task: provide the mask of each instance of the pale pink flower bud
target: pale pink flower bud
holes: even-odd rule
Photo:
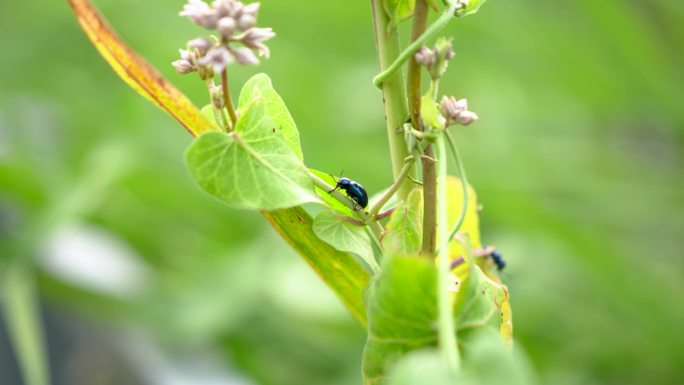
[[[236,28],[236,22],[232,17],[228,16],[220,19],[217,25],[218,29],[222,36],[227,37],[232,36]]]
[[[270,52],[267,46],[262,43],[262,42],[271,38],[275,36],[275,34],[271,28],[251,28],[245,32],[240,36],[236,39],[241,42],[246,46],[257,51],[260,56],[268,57],[270,56]]]
[[[478,114],[468,110],[468,104],[467,99],[462,99],[458,100],[454,97],[443,96],[443,97],[440,103],[440,112],[445,119],[447,126],[455,124],[468,125],[477,120],[478,120]]]
[[[211,40],[205,37],[200,37],[195,39],[191,40],[187,43],[188,48],[199,51],[200,55],[204,55],[209,49],[213,44]]]
[[[233,12],[232,13],[235,2],[234,0],[216,0],[212,2],[212,7],[217,14],[219,18],[232,16]]]
[[[240,2],[237,1],[233,3],[233,7],[231,13],[232,16],[237,18],[242,14],[244,6],[244,4]]]
[[[188,61],[183,59],[180,59],[172,62],[172,66],[176,69],[177,73],[182,74],[187,74],[193,72],[194,72],[195,69],[192,63]]]
[[[179,49],[179,53],[182,60],[192,61],[194,58],[193,52],[189,50]]]
[[[184,5],[183,10],[178,14],[181,16],[186,16],[196,24],[208,29],[215,29],[218,18],[216,13],[208,4],[201,0],[188,0],[188,3]]]
[[[258,14],[258,12],[260,8],[260,4],[259,2],[255,2],[253,3],[247,4],[243,9],[243,15],[250,15],[256,18]]]
[[[180,59],[172,62],[172,66],[175,68],[178,73],[183,74],[187,74],[196,71],[198,67],[194,64],[196,57],[192,52],[188,50],[179,49]]]
[[[222,46],[217,46],[210,49],[205,56],[199,59],[198,63],[205,66],[211,66],[215,72],[220,72],[224,70],[228,65],[234,61],[234,59],[226,47]]]
[[[460,115],[460,120],[456,123],[459,124],[464,125],[468,125],[479,119],[478,115],[474,112],[465,110],[467,111],[463,111]]]
[[[238,63],[245,65],[254,65],[259,64],[259,60],[249,48],[243,47],[232,50],[235,58]]]
[[[423,46],[415,53],[414,57],[417,63],[426,67],[430,67],[434,65],[436,58],[435,54],[432,50],[425,46]]]
[[[256,18],[254,15],[248,14],[243,14],[238,20],[237,26],[238,25],[239,30],[248,30],[248,29],[253,27],[256,23]]]

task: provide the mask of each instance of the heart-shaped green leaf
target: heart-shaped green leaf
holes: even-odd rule
[[[422,242],[423,206],[422,188],[414,188],[409,194],[406,200],[403,204],[399,204],[393,213],[385,229],[385,234],[382,241],[385,249],[389,254],[417,254],[420,250]]]
[[[206,191],[232,207],[240,208],[270,210],[289,207],[311,202],[319,202],[306,168],[279,133],[278,129],[268,114],[266,99],[260,96],[257,89],[248,106],[241,106],[241,112],[234,131],[228,134],[221,132],[209,132],[203,134],[195,140],[186,153],[186,161],[193,176]]]
[[[263,98],[266,106],[266,112],[275,126],[276,131],[281,135],[290,148],[299,159],[303,160],[299,134],[295,123],[280,95],[276,92],[272,85],[271,79],[265,74],[261,73],[253,76],[246,82],[241,91],[238,104],[238,113],[242,113],[244,109],[248,107],[253,99],[259,97]]]
[[[389,368],[393,367],[403,356],[412,351],[437,346],[438,335],[437,288],[437,271],[434,263],[423,257],[415,256],[390,256],[383,265],[382,272],[375,277],[367,292],[368,337],[363,356],[362,369],[365,384],[380,384],[385,381]],[[466,259],[470,273],[462,280],[454,308],[459,347],[464,347],[463,342],[469,342],[484,335],[500,335],[504,344],[510,344],[511,338],[510,308],[508,302],[508,295],[506,287],[486,277],[469,255]]]
[[[473,248],[477,248],[482,247],[479,226],[478,200],[476,191],[471,185],[467,185],[467,192],[468,198],[465,217],[458,233],[464,233],[468,235]],[[459,178],[452,176],[448,176],[447,181],[447,194],[448,226],[449,229],[453,228],[461,214],[464,202],[464,198],[462,182]],[[450,254],[454,259],[463,256],[464,251],[463,244],[453,239],[449,244]]]
[[[511,308],[510,310],[508,291],[506,286],[489,278],[475,262],[470,252],[470,246],[466,244],[464,248],[464,254],[468,272],[466,277],[462,281],[462,285],[458,292],[454,309],[458,331],[467,331],[469,336],[478,335],[482,332],[489,333],[493,331],[500,334],[504,343],[511,344],[512,336]],[[464,244],[470,240],[465,236]]]
[[[340,251],[352,252],[356,254],[374,270],[378,269],[377,263],[374,258],[370,237],[365,226],[361,226],[345,221],[337,214],[329,210],[324,210],[315,217],[313,228],[314,233],[322,240]]]
[[[435,346],[437,342],[436,271],[435,264],[422,257],[393,256],[386,260],[381,271],[372,282],[367,295],[368,336],[363,355],[362,368],[364,385],[373,385],[382,383],[389,368],[406,353],[421,348]]]
[[[388,379],[389,385],[414,385],[418,384],[441,385],[454,385],[454,375],[437,349],[425,349],[409,353],[397,362]]]

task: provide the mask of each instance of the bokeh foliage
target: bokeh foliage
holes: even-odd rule
[[[684,292],[682,246],[684,115],[684,3],[674,0],[644,2],[619,0],[556,2],[490,0],[476,17],[460,19],[448,27],[458,54],[440,87],[468,99],[482,120],[457,134],[470,180],[484,206],[481,216],[482,243],[496,245],[509,261],[505,278],[512,295],[516,339],[545,384],[681,383],[684,373],[684,338],[677,330],[684,322],[679,293]],[[210,347],[239,371],[264,384],[351,384],[359,382],[364,333],[337,301],[257,213],[231,210],[199,191],[184,168],[182,154],[191,139],[178,124],[125,87],[89,44],[63,1],[0,2],[0,41],[4,50],[0,73],[0,250],[3,266],[8,259],[34,257],[46,241],[45,222],[50,233],[68,228],[98,229],[128,246],[147,270],[143,292],[124,299],[77,287],[41,269],[40,290],[47,305],[99,321],[111,328],[129,326],[142,329],[173,352]],[[279,34],[271,43],[272,57],[259,70],[269,74],[297,123],[308,165],[335,174],[342,169],[373,193],[391,183],[380,95],[370,82],[377,68],[367,3],[263,0],[261,20]],[[182,2],[98,1],[98,5],[123,37],[200,105],[207,102],[205,90],[195,78],[176,76],[169,63],[176,58],[176,50],[199,31],[176,16]],[[23,236],[31,240],[31,255],[10,255],[8,240]],[[257,70],[236,67],[233,82],[245,82]]]

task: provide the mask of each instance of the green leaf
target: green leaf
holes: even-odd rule
[[[436,269],[434,263],[419,257],[396,256],[387,258],[380,273],[376,276],[368,290],[367,304],[368,312],[368,336],[363,355],[362,368],[364,385],[380,384],[384,380],[387,370],[405,354],[413,350],[434,346],[437,342],[437,330],[435,325],[437,320],[436,299]]]
[[[477,13],[482,5],[486,0],[470,0],[465,8],[456,12],[456,16],[460,17],[465,16],[471,15]]]
[[[166,80],[158,71],[126,44],[110,26],[89,0],[69,0],[69,4],[72,9],[85,33],[104,59],[108,62],[113,69],[130,87],[163,110],[179,122],[194,136],[198,135],[203,132],[213,130],[214,126],[187,97]]]
[[[214,127],[214,130],[218,131],[222,130],[221,129],[216,121],[216,118],[214,113],[214,109],[212,105],[213,104],[208,104],[203,107],[200,110],[202,114],[203,115],[209,120]]]
[[[204,133],[195,140],[186,153],[186,162],[191,173],[203,189],[230,206],[238,208],[270,210],[289,207],[311,202],[320,202],[316,195],[306,168],[278,132],[275,125],[267,113],[265,99],[256,95],[250,105],[242,109],[234,131],[228,134],[221,132],[212,132]]]
[[[380,270],[374,258],[370,237],[365,226],[359,226],[348,222],[341,219],[339,215],[328,210],[324,210],[315,217],[313,228],[314,233],[322,240],[332,246],[337,250],[355,253],[375,271]]]
[[[418,384],[441,385],[451,385],[455,384],[472,385],[532,385],[538,383],[525,356],[521,351],[504,347],[496,336],[488,335],[482,335],[468,343],[468,354],[464,357],[462,370],[457,373],[450,372],[443,359],[437,349],[427,349],[409,353],[397,363],[391,372],[388,385],[414,385]]]
[[[380,384],[384,382],[389,371],[403,356],[412,351],[437,346],[438,332],[436,324],[438,319],[437,304],[437,271],[434,263],[424,258],[416,256],[397,256],[387,258],[381,273],[375,277],[367,293],[368,323],[368,337],[363,356],[362,369],[365,384]],[[460,289],[456,295],[454,310],[460,350],[464,350],[463,355],[467,357],[471,341],[484,336],[496,336],[505,345],[511,345],[510,307],[508,303],[508,293],[506,287],[486,277],[479,267],[472,262],[472,257],[468,256],[469,274],[462,280]]]
[[[250,106],[253,99],[260,97],[264,99],[266,106],[266,112],[271,119],[277,132],[281,135],[290,148],[299,159],[303,160],[299,134],[296,125],[283,100],[275,90],[272,85],[271,79],[265,74],[261,73],[254,76],[247,81],[243,87],[239,97],[238,108],[238,113],[241,114]]]
[[[477,248],[482,247],[480,238],[479,221],[477,193],[471,185],[468,185],[468,199],[465,218],[459,232],[468,234],[473,248]],[[448,176],[447,181],[447,192],[448,228],[451,229],[456,223],[462,211],[464,200],[462,187],[460,178],[452,176]],[[449,245],[451,258],[457,258],[464,255],[463,245],[454,239]]]
[[[390,254],[416,254],[420,251],[422,239],[423,197],[421,188],[414,188],[409,194],[404,204],[399,204],[393,213],[385,229],[386,233],[382,240],[385,250]]]
[[[324,190],[315,185],[315,190],[318,195],[324,203],[326,203],[328,207],[337,212],[343,215],[351,217],[356,217],[356,215],[349,207],[345,205],[334,197],[328,192],[330,190]],[[310,172],[316,175],[323,180],[331,184],[331,189],[335,187],[336,182],[336,178],[327,173],[313,169],[309,169]]]
[[[511,314],[508,291],[506,286],[489,278],[474,261],[470,251],[470,246],[466,245],[464,254],[468,272],[465,278],[460,277],[463,281],[460,289],[457,294],[455,306],[456,323],[459,330],[468,331],[469,335],[494,332],[501,335],[502,340],[509,346],[512,342],[512,331]],[[464,236],[465,242],[469,242],[468,237]]]
[[[425,349],[409,353],[400,360],[393,369],[389,378],[389,385],[414,385],[418,384],[441,385],[454,385],[454,376],[445,361],[440,355],[437,349]]]
[[[440,113],[440,108],[439,104],[434,101],[431,97],[427,96],[422,96],[421,109],[421,116],[425,124],[434,128],[439,129],[444,128],[444,119]]]
[[[50,381],[50,374],[47,359],[45,342],[39,309],[40,305],[35,286],[34,278],[27,267],[21,266],[12,266],[2,275],[2,305],[5,321],[9,334],[24,380],[27,385],[48,385]]]
[[[401,22],[413,16],[415,5],[415,0],[384,0],[383,4],[386,12],[390,18],[390,22],[388,28],[394,28]]]
[[[334,291],[354,317],[358,320],[361,325],[366,326],[366,311],[363,301],[363,291],[370,278],[369,273],[363,269],[351,254],[339,251],[321,240],[312,232],[313,218],[301,207],[271,211],[262,213],[271,224],[291,246],[295,250],[299,253],[328,286]]]

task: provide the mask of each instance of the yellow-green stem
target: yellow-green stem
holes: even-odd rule
[[[406,93],[401,71],[395,71],[392,76],[388,76],[382,85],[383,99],[385,111],[386,125],[394,179],[398,177],[404,165],[404,160],[409,154],[404,137],[400,131],[408,115],[408,111],[406,103]],[[385,71],[398,57],[400,52],[398,35],[395,28],[389,28],[389,19],[383,7],[382,0],[371,0],[371,4],[377,53],[381,72]],[[411,189],[410,183],[405,179],[400,185],[397,191],[398,198],[402,201],[406,199]]]
[[[449,290],[451,277],[450,272],[450,264],[449,251],[448,247],[441,247],[438,256],[438,272],[437,289],[439,336],[439,346],[444,358],[451,369],[456,370],[460,367],[460,358],[458,349],[453,309],[452,296]],[[438,212],[439,218],[438,229],[440,241],[442,244],[448,236],[447,193],[447,172],[446,151],[444,138],[440,136],[436,143],[438,155],[437,163],[438,181]]]

